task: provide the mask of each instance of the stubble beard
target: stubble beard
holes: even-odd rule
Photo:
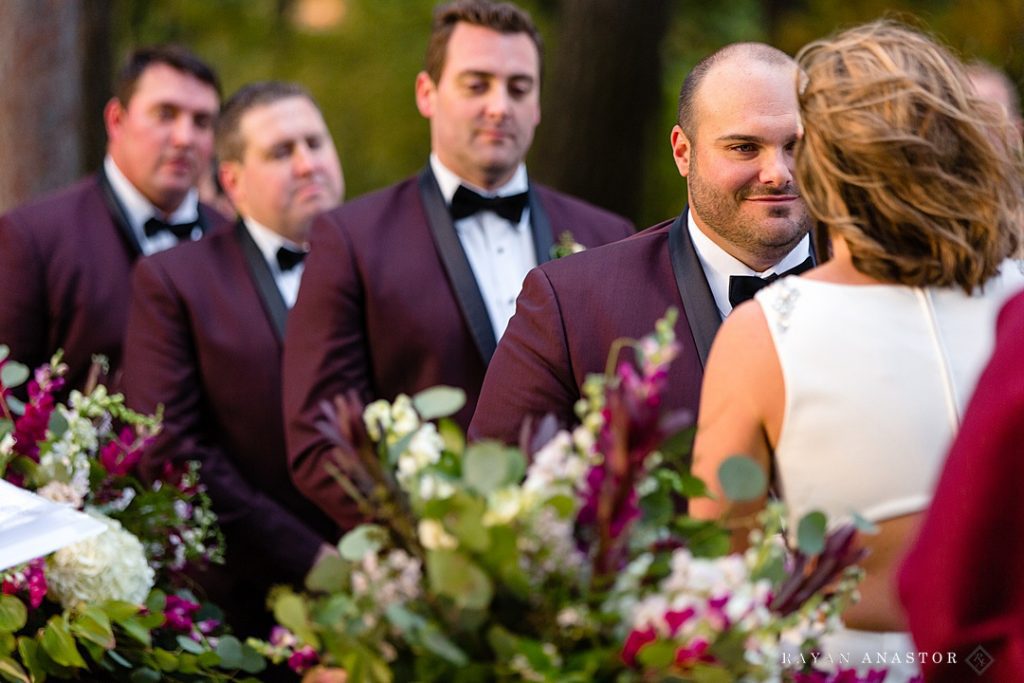
[[[800,242],[810,229],[810,220],[806,212],[791,206],[768,206],[766,216],[772,220],[773,226],[754,226],[750,219],[744,219],[739,212],[747,197],[776,194],[797,194],[794,185],[778,189],[749,185],[732,194],[722,192],[704,182],[695,157],[687,179],[689,204],[692,212],[710,229],[728,243],[761,261],[775,263],[782,259]]]

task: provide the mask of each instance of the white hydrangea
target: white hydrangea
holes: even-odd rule
[[[46,575],[50,593],[66,608],[81,603],[88,603],[114,599],[141,605],[153,587],[154,572],[147,562],[142,545],[136,536],[123,529],[120,523],[93,510],[86,511],[109,528],[101,534],[61,549],[49,557]]]
[[[583,481],[589,464],[573,449],[574,443],[586,442],[586,437],[577,437],[566,431],[560,431],[546,444],[534,454],[533,462],[529,466],[522,490],[532,494],[553,494],[563,490],[570,492]],[[576,430],[582,434],[585,430]]]
[[[392,424],[390,405],[386,400],[378,400],[371,403],[364,409],[363,418],[368,434],[373,441],[380,441],[383,437],[383,432],[389,430]]]
[[[434,473],[425,473],[419,480],[419,488],[418,493],[421,500],[443,500],[452,496],[455,492],[455,488],[451,482],[446,478]]]
[[[391,417],[392,423],[390,428],[396,441],[406,435],[412,432],[418,428],[420,424],[420,419],[414,408],[410,397],[404,394],[400,394],[395,400],[391,407]]]
[[[49,482],[35,492],[40,496],[55,503],[62,503],[67,504],[75,508],[80,508],[83,502],[83,496],[75,488],[68,484],[55,480]]]

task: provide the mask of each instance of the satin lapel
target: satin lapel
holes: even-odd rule
[[[428,167],[419,176],[419,191],[428,224],[439,255],[453,288],[457,302],[476,346],[485,364],[489,363],[496,347],[496,341],[492,325],[476,280],[455,229],[448,208],[432,173]]]
[[[551,252],[555,242],[555,238],[550,221],[541,203],[537,192],[531,187],[529,194],[530,221],[535,251],[537,266],[552,259]]]
[[[134,256],[137,257],[142,255],[141,247],[135,234],[132,230],[124,210],[106,176],[105,171],[101,168],[98,173],[98,179],[103,199],[108,208],[123,239]]]
[[[688,323],[691,330],[702,366],[706,364],[707,356],[712,342],[721,323],[721,318],[700,262],[685,227],[687,212],[684,210],[680,217],[671,225],[669,232],[669,246],[672,269]]]
[[[253,240],[240,219],[235,226],[236,235],[244,257],[249,273],[258,292],[265,311],[279,341],[283,340],[287,315],[287,308],[268,264],[261,251]]]

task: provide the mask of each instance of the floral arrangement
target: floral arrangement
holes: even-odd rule
[[[551,246],[551,258],[557,259],[580,252],[585,251],[586,247],[576,241],[574,237],[570,231],[563,231],[560,235],[557,243]]]
[[[429,681],[609,681],[688,680],[704,681],[833,680],[829,675],[785,670],[779,648],[786,638],[805,651],[838,623],[838,613],[854,598],[859,572],[852,525],[828,533],[818,512],[801,522],[796,548],[780,533],[784,511],[770,504],[744,553],[729,554],[730,529],[680,514],[684,499],[707,494],[703,483],[689,475],[683,462],[693,436],[689,416],[662,411],[668,366],[679,350],[672,332],[676,314],[672,310],[648,338],[616,344],[607,373],[589,379],[577,410],[582,424],[573,431],[559,431],[551,418],[525,425],[520,450],[491,442],[469,444],[449,418],[464,401],[459,391],[444,387],[363,407],[352,397],[337,397],[322,428],[336,445],[336,479],[371,520],[347,533],[339,544],[340,557],[327,558],[309,574],[306,595],[282,588],[270,597],[279,626],[269,643],[252,643],[265,655],[303,672],[315,666],[344,669],[350,682]],[[762,495],[765,476],[750,460],[736,459],[723,466],[722,482],[731,499],[750,499]],[[627,346],[635,351],[636,362],[614,363]]]
[[[214,605],[202,605],[186,587],[188,566],[223,561],[223,543],[209,499],[199,481],[197,462],[167,467],[159,481],[148,487],[134,475],[142,452],[160,428],[160,416],[144,416],[126,408],[122,395],[108,393],[104,386],[71,392],[66,403],[59,402],[66,370],[58,353],[50,363],[36,370],[30,380],[28,368],[8,358],[8,348],[0,345],[0,476],[9,482],[80,511],[99,521],[103,532],[21,565],[0,570],[0,679],[11,681],[77,678],[85,671],[109,680],[237,680],[240,672],[256,673],[266,665],[264,660],[221,627],[222,615]],[[27,403],[18,399],[14,390],[27,380]]]

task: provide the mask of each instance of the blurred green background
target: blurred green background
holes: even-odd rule
[[[887,2],[876,0],[726,0],[718,3],[689,0],[521,0],[544,33],[547,48],[543,92],[543,118],[529,163],[532,176],[625,214],[642,227],[678,213],[685,199],[685,185],[673,165],[668,142],[679,84],[697,59],[725,43],[741,40],[765,41],[792,53],[807,42],[842,27],[883,16],[902,18],[937,34],[967,59],[981,58],[1005,70],[1017,84],[1024,73],[1024,0],[917,1]],[[434,0],[81,0],[91,7],[90,18],[102,39],[93,50],[99,90],[122,55],[134,44],[169,41],[186,43],[218,68],[227,95],[248,81],[268,78],[295,80],[307,86],[319,101],[343,158],[349,199],[402,178],[422,167],[428,153],[428,128],[413,104],[413,81],[422,63]],[[102,137],[95,139],[83,156],[82,172],[94,167],[102,151]],[[99,112],[93,112],[94,126],[100,126]],[[105,92],[90,107],[101,106]]]

